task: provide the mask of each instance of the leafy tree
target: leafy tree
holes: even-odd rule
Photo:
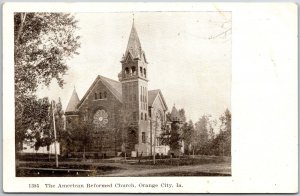
[[[138,119],[138,115],[139,114],[135,113],[134,114],[123,109],[121,112],[122,113],[120,122],[121,136],[122,149],[121,149],[125,156],[125,160],[127,155],[130,151],[134,150],[134,147],[138,140],[138,130],[137,126],[133,121],[137,120]]]
[[[217,124],[216,120],[214,119],[215,120],[210,120],[209,118],[208,127],[208,136],[210,141],[211,141],[215,138],[215,134],[214,130]]]
[[[220,129],[220,133],[216,136],[214,140],[212,141],[211,148],[213,152],[212,153],[216,155],[220,155],[225,156],[223,155],[230,156],[231,156],[231,114],[229,110],[227,108],[226,110],[223,114],[219,119],[221,123]]]
[[[93,128],[91,124],[86,121],[85,121],[78,119],[73,119],[73,121],[68,125],[66,136],[69,138],[66,138],[65,143],[68,143],[72,150],[72,145],[76,145],[76,148],[73,148],[74,151],[83,149],[83,157],[84,161],[86,157],[86,152],[89,148],[90,147],[92,142],[93,142],[92,128]]]
[[[166,125],[162,126],[162,131],[160,135],[161,141],[161,143],[164,145],[168,145],[170,146],[170,150],[174,152],[177,152],[181,147],[182,134],[180,134],[181,130],[178,122],[172,122],[171,124],[171,128],[170,128],[167,126]]]
[[[63,76],[68,69],[66,61],[74,56],[74,54],[78,54],[77,50],[80,46],[79,39],[80,37],[76,35],[76,30],[78,29],[77,22],[72,14],[60,13],[17,13],[14,13],[14,43],[15,89],[15,101],[16,149],[20,149],[20,145],[25,138],[30,138],[31,134],[27,134],[27,130],[29,129],[36,133],[36,129],[35,125],[38,124],[40,129],[48,129],[50,116],[46,110],[49,108],[49,101],[43,101],[37,100],[35,93],[39,85],[49,85],[53,78],[57,80],[58,84],[62,87],[64,83]]]
[[[63,112],[61,109],[61,105],[60,101],[56,105],[54,101],[53,107],[54,105],[54,111],[52,110],[52,106],[48,98],[39,99],[31,98],[28,103],[24,109],[25,110],[22,117],[16,121],[16,137],[16,149],[21,151],[23,142],[27,140],[27,142],[35,142],[34,146],[36,151],[41,147],[47,146],[49,152],[49,146],[54,142],[53,121],[53,112],[56,120],[56,125],[57,135],[60,135],[61,132],[63,132],[63,120],[62,118]],[[22,129],[26,126],[26,130]]]
[[[183,109],[179,109],[178,112],[182,122],[186,122],[185,110],[182,108]]]
[[[30,142],[40,140],[41,137],[46,137],[50,136],[51,132],[50,133],[51,127],[51,117],[49,114],[49,110],[50,104],[48,98],[38,99],[34,97],[27,97],[26,101],[27,103],[23,109],[23,116],[16,115],[16,125],[15,123],[16,136],[15,138],[16,150],[20,150],[24,147],[22,145],[25,138]],[[37,142],[41,144],[41,141]],[[35,147],[38,148],[38,146]]]
[[[60,86],[63,86],[63,76],[68,69],[66,62],[66,60],[70,59],[74,54],[78,54],[76,50],[80,47],[79,40],[80,36],[76,36],[76,30],[78,29],[77,22],[78,22],[72,14],[60,13],[14,13],[14,40],[15,48],[14,46],[15,58],[15,88],[16,96],[30,95],[36,91],[39,84],[43,84],[47,86],[51,83],[52,79],[55,78]]]
[[[195,123],[195,128],[196,134],[194,138],[194,142],[196,145],[196,149],[198,153],[202,154],[206,154],[207,152],[208,138],[209,140],[208,129],[208,117],[205,115],[203,115],[199,120],[199,121]]]
[[[181,147],[181,142],[180,144],[181,138],[179,132],[179,130],[180,128],[178,123],[176,122],[172,122],[171,126],[170,137],[170,141],[169,146],[170,144],[170,149],[174,151],[178,151]]]
[[[181,129],[182,129],[182,133],[183,133],[182,137],[185,145],[185,153],[188,153],[189,154],[193,148],[193,137],[195,136],[195,132],[193,123],[191,120],[187,123],[184,123]]]

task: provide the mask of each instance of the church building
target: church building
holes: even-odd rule
[[[93,134],[93,142],[89,151],[102,156],[116,156],[122,152],[126,152],[130,156],[147,156],[155,154],[168,154],[169,150],[169,146],[161,144],[161,136],[162,126],[166,125],[166,113],[168,109],[161,90],[148,90],[148,63],[145,53],[142,48],[134,23],[133,22],[126,50],[121,60],[121,71],[118,75],[119,81],[116,81],[101,75],[98,75],[81,100],[78,96],[75,88],[65,111],[66,121],[67,128],[72,122],[77,121],[88,123]]]

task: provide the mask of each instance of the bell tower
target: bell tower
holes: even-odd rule
[[[142,49],[140,41],[133,20],[133,22],[128,42],[126,50],[121,61],[122,66],[122,70],[119,75],[119,79],[122,84],[122,92],[123,108],[124,116],[123,114],[124,121],[127,126],[134,126],[136,130],[135,137],[134,145],[132,145],[130,150],[137,150],[137,144],[142,143],[142,132],[146,132],[148,125],[148,92],[147,67],[148,63],[146,59],[144,51]]]

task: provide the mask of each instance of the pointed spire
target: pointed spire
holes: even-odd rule
[[[181,121],[179,113],[175,106],[175,104],[174,104],[172,109],[170,119],[171,117],[171,121]]]
[[[142,52],[141,44],[136,30],[134,22],[134,18],[133,19],[133,21],[131,30],[128,42],[127,47],[125,54],[126,57],[129,52],[131,54],[133,58],[141,58]],[[134,17],[134,14],[133,16]]]
[[[78,95],[76,91],[75,86],[74,87],[73,92],[68,104],[65,112],[74,112],[76,111],[76,107],[80,101]]]
[[[134,12],[133,14],[133,25],[134,23]]]

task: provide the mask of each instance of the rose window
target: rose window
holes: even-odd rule
[[[103,127],[108,123],[108,115],[106,111],[104,110],[98,110],[95,114],[93,120],[93,122],[96,126]]]

